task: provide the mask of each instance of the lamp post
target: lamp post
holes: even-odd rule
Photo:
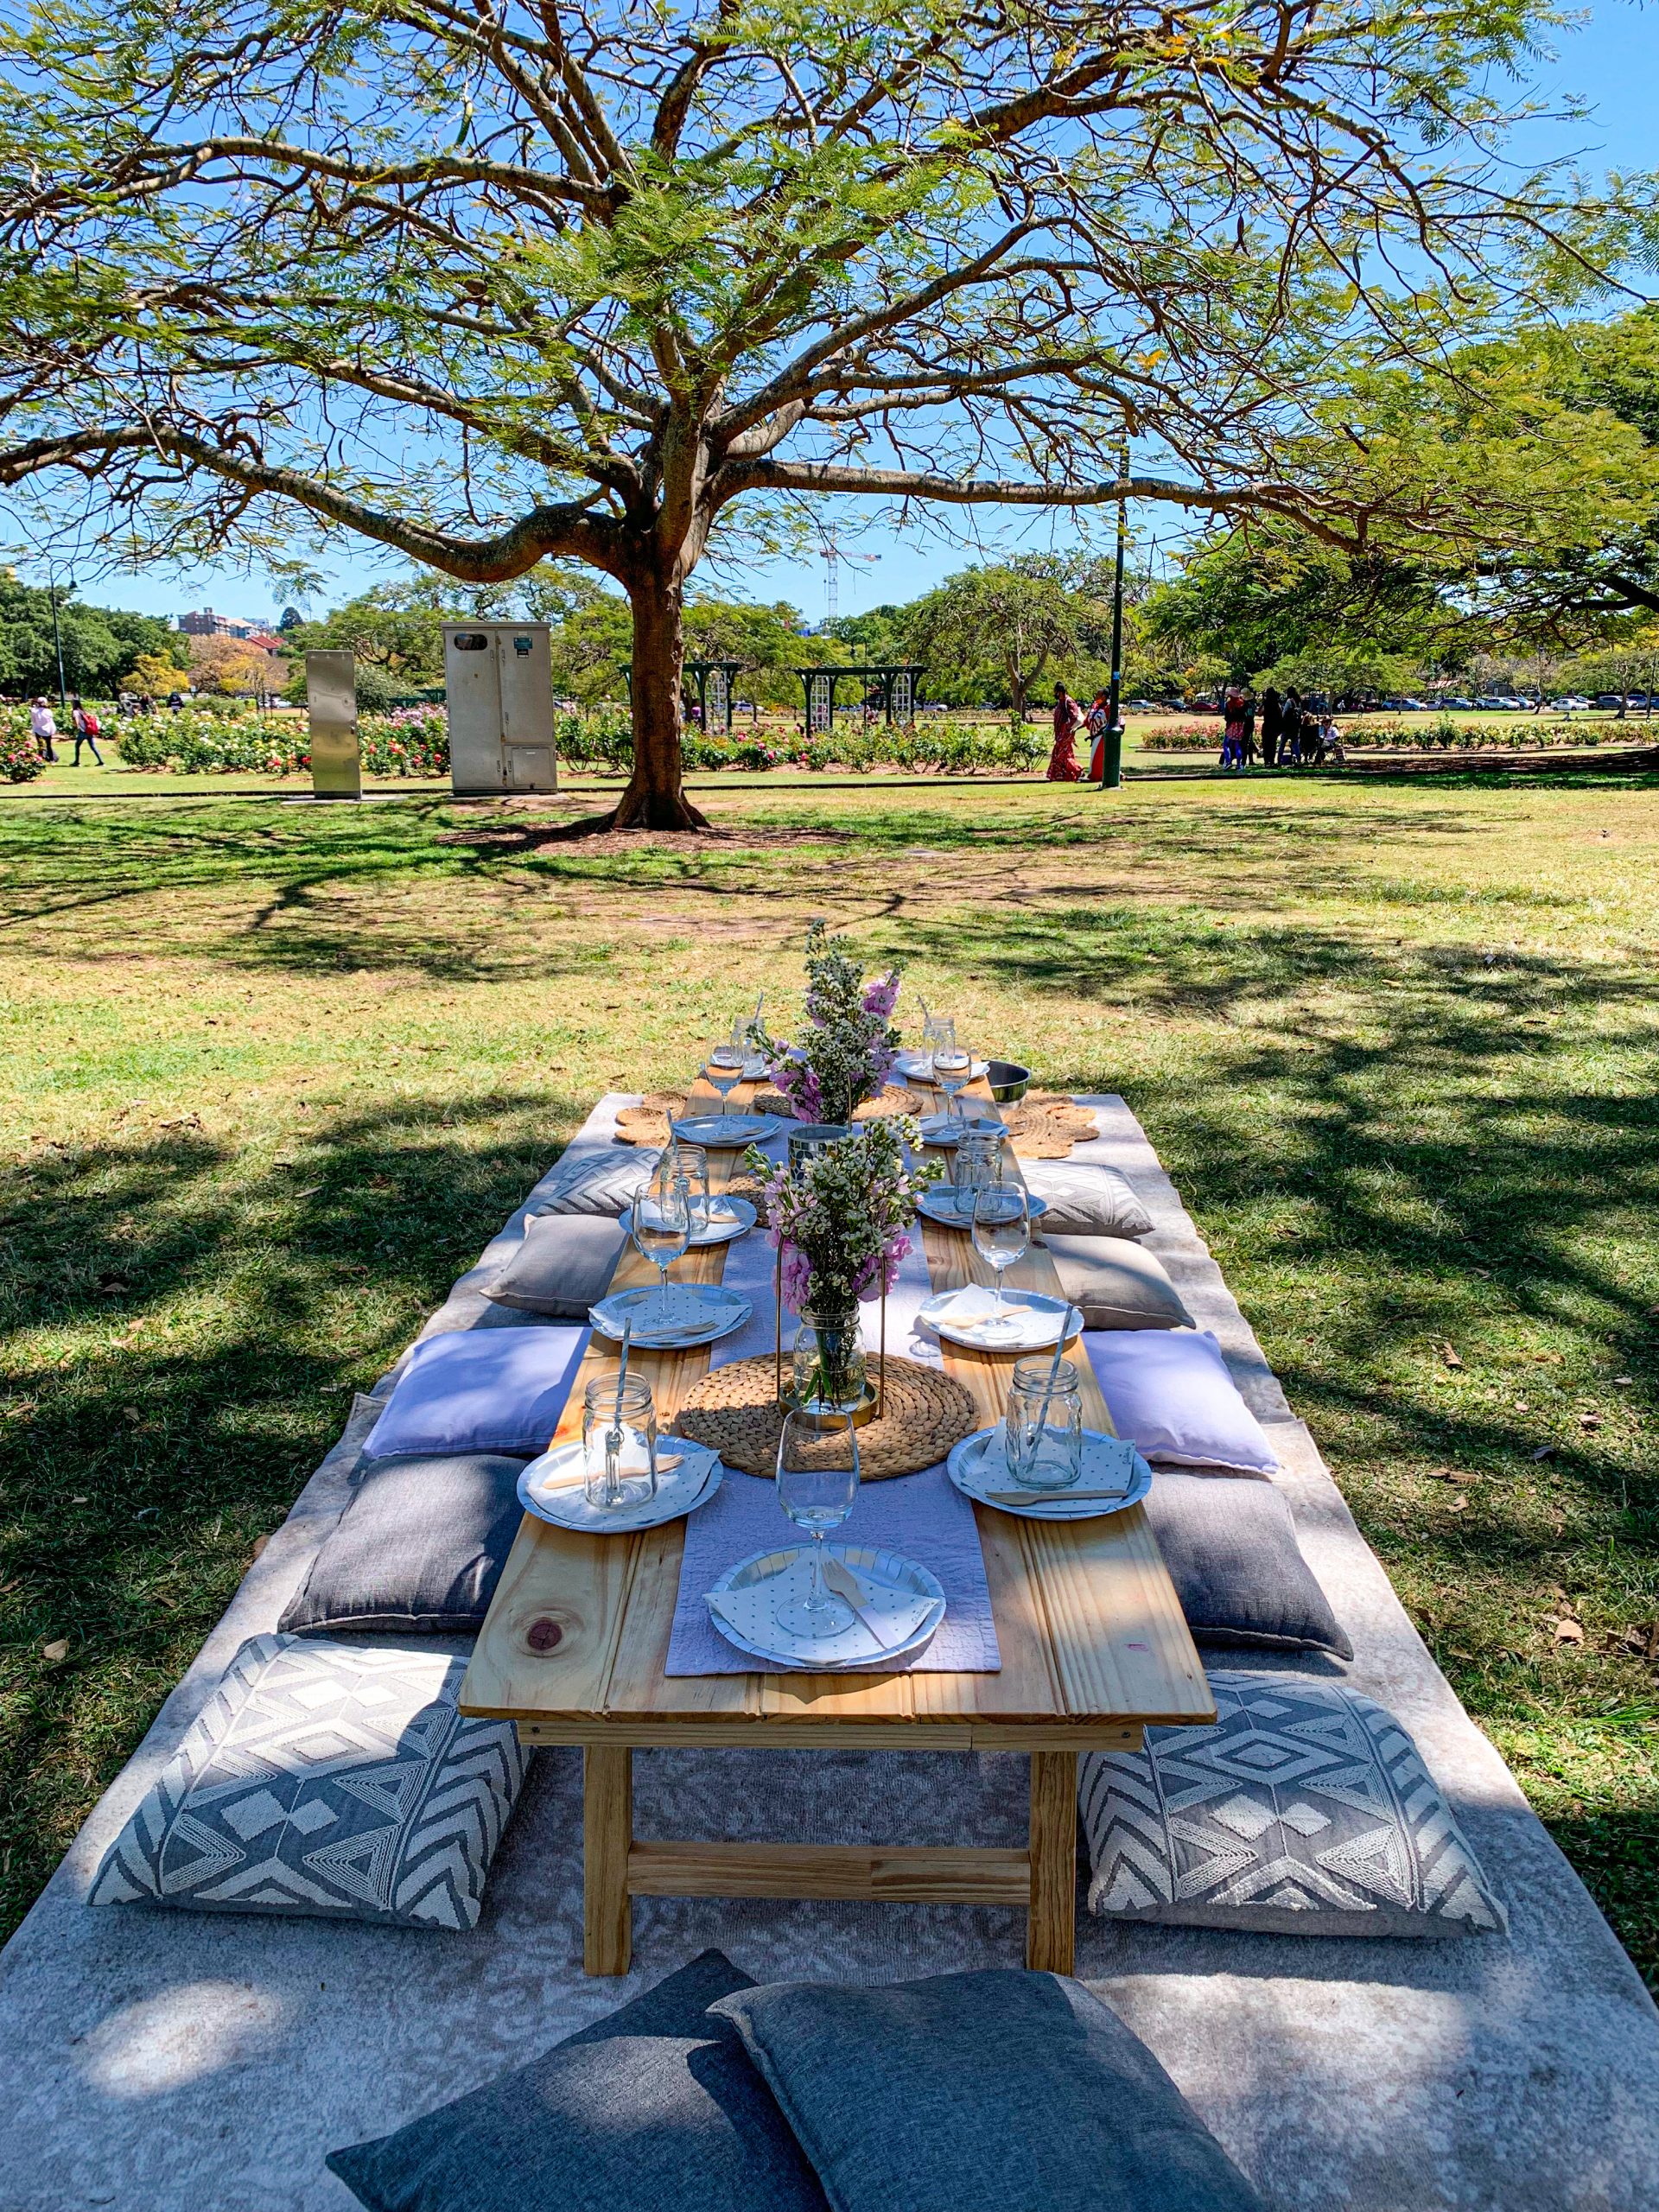
[[[1109,721],[1102,741],[1102,760],[1099,788],[1103,791],[1121,786],[1122,732],[1121,705],[1122,668],[1122,631],[1127,499],[1120,499],[1117,518],[1112,623],[1111,667],[1109,696]],[[1126,439],[1122,453],[1121,474],[1127,482],[1128,473],[1128,451]]]
[[[60,712],[67,711],[67,692],[60,632],[55,572],[48,569],[48,585],[60,694]],[[69,580],[69,588],[76,588],[75,578],[72,575]]]

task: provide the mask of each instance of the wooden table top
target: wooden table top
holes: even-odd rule
[[[1216,1707],[1178,1600],[1141,1506],[1082,1522],[1035,1522],[975,1505],[1002,1662],[1000,1673],[765,1674],[671,1678],[664,1672],[683,1548],[684,1521],[622,1537],[570,1533],[525,1515],[475,1649],[460,1696],[463,1713],[514,1719],[527,1743],[690,1747],[765,1744],[777,1747],[1083,1749],[1135,1743],[1141,1723],[1212,1723]],[[669,1429],[684,1392],[709,1370],[709,1348],[633,1353],[632,1365],[652,1382],[661,1427]],[[944,1368],[976,1396],[988,1426],[1001,1416],[1013,1359],[945,1345]],[[934,1289],[993,1278],[965,1233],[925,1223],[924,1244]],[[615,1347],[594,1338],[556,1431],[560,1440],[580,1433],[582,1391],[593,1376],[616,1372]],[[1007,1274],[1011,1285],[1058,1294],[1052,1258],[1036,1243]],[[718,1281],[728,1247],[687,1253],[671,1272],[677,1281]],[[1112,1426],[1086,1358],[1078,1357],[1085,1422],[1103,1430]],[[613,1278],[618,1288],[654,1281],[655,1273],[629,1245]],[[734,1164],[741,1154],[710,1154],[710,1166]],[[733,1093],[734,1109],[753,1096],[752,1084]]]

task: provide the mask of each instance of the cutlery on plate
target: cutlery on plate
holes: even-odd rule
[[[1083,1489],[1029,1490],[1013,1491],[986,1491],[981,1494],[984,1500],[1002,1507],[1020,1507],[1048,1503],[1119,1501],[1128,1497],[1133,1485],[1128,1484],[1118,1488],[1086,1490]]]
[[[824,1584],[846,1603],[856,1618],[873,1639],[878,1651],[887,1651],[892,1646],[864,1610],[860,1599],[868,1599],[868,1592],[841,1560],[826,1552],[821,1562]]]

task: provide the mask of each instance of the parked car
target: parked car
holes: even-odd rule
[[[1590,708],[1592,702],[1587,696],[1573,694],[1552,699],[1549,703],[1555,710],[1567,712],[1580,711]]]
[[[1437,702],[1442,708],[1455,710],[1472,710],[1478,702],[1465,696],[1456,696],[1446,698]]]
[[[1593,702],[1598,709],[1619,709],[1627,704],[1623,695],[1608,692],[1596,695]]]

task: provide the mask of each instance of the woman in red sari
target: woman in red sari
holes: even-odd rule
[[[1081,780],[1084,772],[1075,753],[1075,740],[1084,721],[1084,709],[1069,694],[1063,683],[1056,683],[1052,720],[1053,744],[1046,772],[1046,780],[1072,782]]]

